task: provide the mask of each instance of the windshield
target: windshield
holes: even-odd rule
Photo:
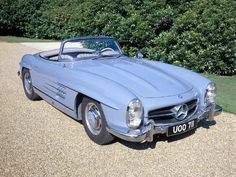
[[[74,60],[79,59],[94,59],[102,57],[113,57],[122,55],[122,52],[119,46],[119,45],[114,38],[110,37],[96,37],[92,38],[86,37],[80,37],[82,38],[73,39],[69,39],[63,42],[60,50],[60,59]]]

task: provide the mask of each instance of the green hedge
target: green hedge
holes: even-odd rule
[[[206,72],[227,75],[232,75],[236,73],[236,0],[157,0],[102,0],[71,0],[67,1],[61,0],[0,0],[0,34],[12,34],[35,38],[60,39],[76,36],[87,35],[111,35],[117,38],[123,47],[124,51],[130,55],[134,55],[137,50],[142,50],[146,57],[181,66],[200,72]]]

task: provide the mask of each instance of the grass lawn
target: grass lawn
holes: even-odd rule
[[[0,36],[0,43],[1,41],[6,42],[14,43],[29,42],[55,42],[55,40],[51,40],[39,39],[34,38],[36,39],[34,39],[22,37],[8,36]]]
[[[206,75],[207,77],[215,82],[217,86],[217,104],[221,106],[223,109],[223,111],[230,112],[236,114],[236,76],[232,76],[232,77],[229,76],[225,77],[227,76],[210,75]]]

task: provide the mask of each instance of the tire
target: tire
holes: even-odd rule
[[[33,84],[32,86],[32,81],[29,69],[23,69],[22,74],[22,78],[23,86],[25,94],[26,95],[28,99],[32,100],[33,101],[42,99],[34,92]]]
[[[110,143],[114,140],[114,138],[106,129],[106,121],[105,116],[102,109],[101,105],[97,101],[84,97],[82,103],[81,111],[82,115],[82,122],[85,130],[90,139],[96,143],[100,145],[102,145]]]

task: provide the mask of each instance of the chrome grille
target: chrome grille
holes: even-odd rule
[[[157,123],[164,123],[173,122],[177,121],[175,117],[175,112],[173,111],[174,107],[179,105],[172,105],[174,106],[170,106],[153,110],[148,112],[148,118],[152,119]],[[195,112],[198,106],[198,100],[196,99],[189,101],[182,104],[186,104],[188,107],[188,112],[186,118],[187,118],[193,115]]]

